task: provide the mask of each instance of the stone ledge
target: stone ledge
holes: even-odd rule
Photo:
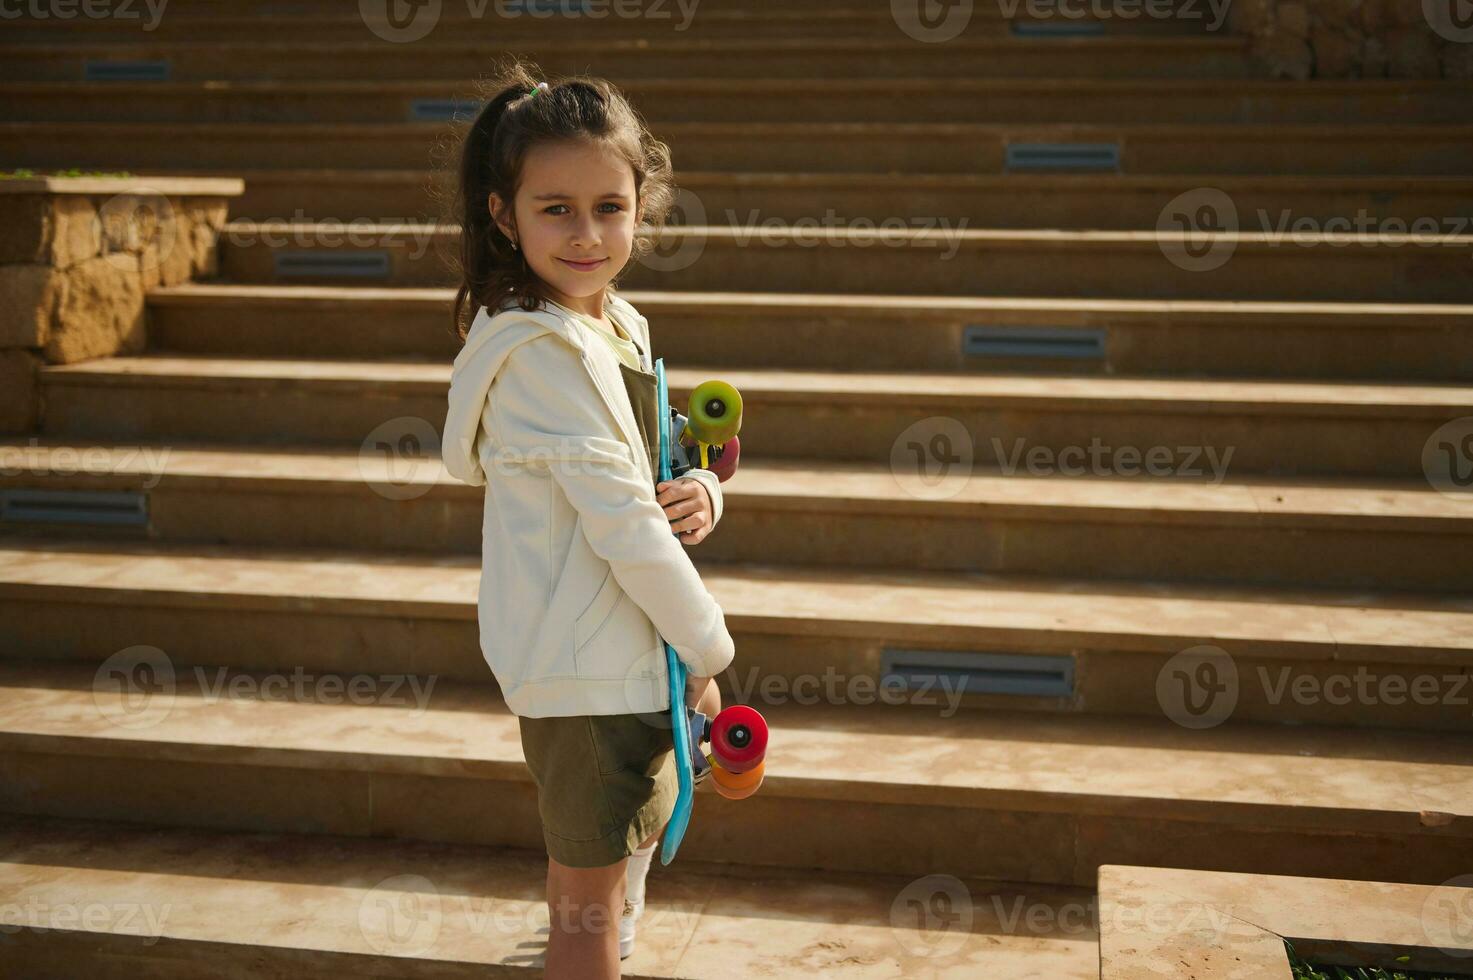
[[[0,195],[21,194],[68,195],[131,194],[154,194],[173,196],[237,197],[243,195],[245,182],[238,178],[213,178],[166,176],[92,177],[60,177],[44,176],[0,179]]]
[[[1202,980],[1291,980],[1291,971],[1283,940],[1288,939],[1301,959],[1350,967],[1371,966],[1417,970],[1465,970],[1473,951],[1466,906],[1473,877],[1453,878],[1437,886],[1318,878],[1105,865],[1099,869],[1100,980],[1136,980],[1141,977],[1191,977]]]
[[[148,290],[214,276],[218,267],[216,245],[227,218],[229,200],[242,194],[245,181],[233,178],[163,177],[70,177],[42,176],[0,180],[0,369],[7,384],[6,398],[0,400],[0,432],[21,434],[39,426],[42,406],[31,378],[38,363],[61,364],[140,351],[145,347],[144,296]]]

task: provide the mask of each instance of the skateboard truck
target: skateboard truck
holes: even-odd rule
[[[701,750],[701,743],[710,740],[710,720],[705,714],[687,706],[687,713],[690,744],[690,757],[692,761],[692,774],[694,783],[699,784],[710,774],[712,767],[709,757]]]

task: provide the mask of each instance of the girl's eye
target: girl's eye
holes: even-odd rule
[[[613,202],[604,202],[601,207],[607,206],[613,210],[603,213],[615,213],[622,210],[620,206]],[[553,214],[555,209],[561,208],[566,209],[566,205],[559,204],[550,206],[544,209],[546,213]],[[556,212],[559,217],[562,212]]]

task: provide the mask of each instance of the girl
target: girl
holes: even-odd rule
[[[707,591],[684,548],[702,541],[721,516],[721,489],[715,475],[703,469],[657,486],[657,409],[647,321],[612,289],[630,257],[649,250],[674,197],[668,147],[652,138],[626,100],[606,81],[582,76],[540,84],[519,61],[511,66],[463,140],[458,197],[462,279],[453,310],[463,347],[455,360],[443,441],[444,466],[458,480],[486,487],[479,615],[481,648],[519,725],[522,745],[536,788],[548,864],[549,938],[544,968],[548,977],[617,977],[643,906],[644,878],[660,831],[672,813],[677,787],[662,636],[690,669],[686,701],[711,717],[721,708],[714,678],[734,657],[722,609]],[[651,224],[651,235],[635,239],[639,222]]]

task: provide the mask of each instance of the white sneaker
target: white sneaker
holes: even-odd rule
[[[636,932],[636,924],[638,917],[643,913],[644,901],[636,903],[626,898],[624,904],[624,910],[619,923],[619,955],[621,959],[627,958],[633,951]]]

